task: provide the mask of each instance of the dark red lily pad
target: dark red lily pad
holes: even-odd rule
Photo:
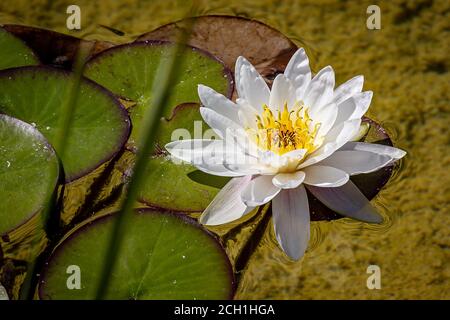
[[[221,60],[233,71],[235,63],[238,56],[245,56],[265,78],[269,83],[274,79],[276,75],[284,70],[291,57],[297,49],[297,46],[287,37],[277,30],[259,21],[249,19],[240,17],[212,15],[210,16],[202,16],[188,19],[196,19],[188,43],[193,46],[208,51]],[[183,25],[188,25],[184,19],[176,22],[164,25],[148,33],[142,35],[135,41],[152,40],[165,40],[176,41],[183,29]]]

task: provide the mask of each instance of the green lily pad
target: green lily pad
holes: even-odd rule
[[[138,300],[155,299],[230,299],[234,294],[234,281],[231,265],[222,247],[215,237],[192,219],[185,216],[152,210],[138,210],[130,216],[127,223],[126,236],[118,253],[117,264],[107,289],[106,299],[134,299]],[[116,216],[114,214],[97,218],[93,221],[83,225],[70,234],[55,250],[47,262],[39,280],[39,298],[44,299],[94,299],[98,285],[108,243]],[[80,272],[80,289],[69,290],[67,284],[70,276],[67,272],[69,266],[75,266]]]
[[[57,183],[59,172],[58,160],[53,149],[45,138],[35,127],[22,121],[0,113],[0,234],[6,233],[21,225],[43,209],[55,188]]]
[[[201,212],[206,208],[220,190],[227,182],[227,178],[213,176],[200,172],[192,165],[185,163],[175,163],[166,157],[156,157],[149,160],[145,174],[147,178],[140,191],[139,197],[139,201],[151,206],[172,210],[179,211]]]
[[[152,98],[152,90],[158,66],[160,65],[162,59],[168,58],[173,43],[157,41],[141,42],[113,47],[99,54],[87,63],[85,75],[108,89],[122,98],[133,101],[137,103],[130,109],[130,114],[133,125],[133,129],[130,137],[129,144],[131,148],[135,147],[137,136],[144,113]],[[178,78],[171,92],[170,97],[164,107],[164,116],[169,117],[176,106],[182,103],[193,102],[199,102],[197,90],[198,84],[204,84],[230,97],[232,90],[232,79],[231,72],[218,60],[206,52],[187,46],[179,56],[184,59],[178,70]]]
[[[101,164],[112,158],[122,147],[128,137],[130,128],[130,122],[126,111],[113,95],[102,87],[87,79],[81,79],[79,92],[74,109],[74,113],[67,139],[64,154],[60,155],[64,169],[66,181],[72,181],[95,169]],[[27,67],[17,68],[0,71],[0,112],[13,116],[29,123],[33,123],[53,145],[61,131],[61,120],[64,103],[68,103],[70,85],[74,78],[70,72],[48,67]]]
[[[25,45],[22,41],[11,34],[7,31],[0,27],[0,70],[15,67],[40,64],[38,60],[31,49]]]

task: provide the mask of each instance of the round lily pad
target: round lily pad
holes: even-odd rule
[[[192,219],[181,215],[151,210],[137,210],[128,218],[126,233],[117,258],[117,263],[107,288],[106,299],[130,300],[165,299],[230,299],[234,292],[234,280],[231,265],[221,245],[214,236]],[[100,217],[83,225],[70,234],[54,251],[41,274],[39,285],[39,298],[44,299],[94,299],[96,294],[106,252],[116,214]],[[79,290],[74,277],[78,271],[79,277]]]
[[[39,60],[36,57],[33,52],[26,44],[4,29],[0,27],[0,70],[15,67],[39,64]]]
[[[87,79],[82,79],[74,108],[74,112],[66,141],[64,154],[60,155],[64,169],[66,181],[72,181],[90,172],[101,164],[112,158],[121,148],[129,136],[130,122],[126,111],[114,96],[102,87]],[[27,67],[17,68],[0,71],[0,112],[13,116],[29,123],[33,123],[53,145],[61,131],[61,122],[64,104],[69,102],[71,83],[74,79],[72,73],[58,69],[39,66],[41,67]]]
[[[137,137],[146,108],[150,107],[153,91],[157,70],[161,63],[162,59],[168,59],[174,43],[159,41],[149,41],[117,46],[102,52],[87,63],[85,75],[108,89],[122,98],[133,101],[135,104],[130,111],[133,128],[129,143],[131,148],[135,147]],[[198,83],[206,85],[225,95],[230,96],[232,91],[232,79],[231,72],[218,60],[206,52],[192,47],[186,46],[178,59],[183,59],[181,64],[177,71],[177,79],[171,91],[170,97],[164,106],[164,115],[169,117],[176,106],[182,103],[199,101],[197,90]]]
[[[43,135],[33,126],[22,121],[0,113],[0,234],[7,233],[25,222],[43,209],[54,190],[58,181],[59,169],[58,160],[55,152]]]

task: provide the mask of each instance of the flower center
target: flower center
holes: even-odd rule
[[[256,115],[257,129],[249,128],[247,130],[250,136],[260,149],[269,150],[277,154],[281,155],[288,152],[299,149],[306,149],[308,154],[312,152],[318,148],[320,144],[317,134],[320,127],[320,123],[312,124],[313,122],[308,113],[308,109],[302,105],[297,105],[293,110],[289,111],[286,103],[282,111],[278,111],[276,117],[268,106],[264,104],[262,116]]]

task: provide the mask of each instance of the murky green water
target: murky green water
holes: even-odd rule
[[[296,263],[289,262],[278,248],[271,233],[267,232],[243,276],[236,298],[251,299],[377,299],[423,299],[450,298],[450,176],[448,172],[450,157],[448,124],[450,120],[450,78],[448,61],[450,18],[450,4],[446,1],[376,1],[381,8],[381,30],[366,30],[367,6],[373,2],[315,1],[199,1],[200,14],[235,14],[258,19],[279,29],[300,45],[305,44],[310,49],[313,71],[329,64],[334,66],[338,84],[357,74],[365,74],[365,89],[375,91],[370,113],[393,133],[395,144],[409,152],[400,170],[375,200],[375,204],[386,218],[386,222],[378,227],[344,219],[331,222],[313,222],[310,247],[303,260]],[[76,36],[122,43],[132,40],[138,35],[184,16],[188,3],[184,1],[80,1],[78,2],[83,14],[82,31],[71,33]],[[6,1],[0,3],[0,23],[23,23],[69,33],[65,26],[67,1]],[[382,277],[382,290],[370,290],[366,288],[367,267],[372,264],[380,265]],[[85,190],[74,187],[69,197],[74,204],[73,211],[78,210],[77,205],[85,196]],[[125,32],[125,36],[119,36],[99,26],[100,23]]]

